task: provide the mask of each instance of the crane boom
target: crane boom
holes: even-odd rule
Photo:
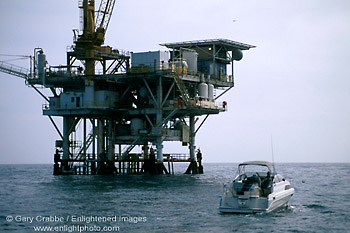
[[[95,23],[96,31],[100,29],[101,27],[105,33],[107,29],[111,18],[115,3],[115,0],[101,0],[100,4],[99,9],[96,14],[96,21]]]
[[[108,46],[101,46],[104,44],[106,31],[111,18],[111,17],[115,3],[115,0],[101,0],[100,3],[99,9],[95,14],[95,0],[83,0],[78,6],[83,9],[83,20],[84,25],[83,34],[74,42],[76,43],[75,52],[74,56],[80,60],[85,60],[85,75],[95,75],[95,64],[96,60],[101,60],[100,56],[96,55],[96,51],[104,51]]]
[[[8,74],[16,76],[22,78],[26,80],[30,77],[30,73],[28,69],[24,68],[11,64],[7,63],[3,61],[0,61],[0,71]]]

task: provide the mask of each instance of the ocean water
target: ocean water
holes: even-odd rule
[[[0,232],[154,232],[292,232],[350,232],[350,164],[317,163],[313,164],[277,163],[276,167],[277,171],[291,181],[296,191],[290,202],[290,206],[286,209],[275,213],[248,215],[224,214],[219,213],[218,208],[223,189],[223,183],[231,181],[236,172],[237,164],[204,164],[204,175],[184,175],[187,164],[175,164],[175,175],[167,175],[153,176],[148,175],[84,176],[52,176],[52,165],[0,165]]]

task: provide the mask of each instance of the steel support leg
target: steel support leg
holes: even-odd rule
[[[63,117],[63,153],[61,167],[61,172],[64,173],[69,170],[70,170],[67,160],[70,158],[70,153],[69,149],[70,145],[69,137],[71,133],[73,127],[74,121],[75,120],[74,117],[70,117],[67,116]]]
[[[104,124],[104,120],[100,120],[100,118],[97,123],[97,156],[98,162],[97,171],[100,173],[102,167],[105,162],[106,158],[105,157],[105,143]]]
[[[107,122],[108,126],[107,127],[108,148],[107,155],[107,164],[105,173],[110,174],[114,174],[112,173],[116,172],[115,163],[114,152],[115,154],[114,137],[114,133],[113,126],[114,121],[111,119],[108,121]]]
[[[189,144],[190,158],[191,162],[186,171],[185,174],[198,174],[198,168],[195,156],[195,148],[196,150],[195,141],[195,133],[194,120],[194,116],[190,116],[190,146]]]
[[[195,148],[196,150],[195,141],[195,132],[194,128],[195,130],[194,123],[194,116],[190,116],[190,147],[189,145],[190,153],[190,157],[191,161],[195,161],[196,160],[195,155]]]

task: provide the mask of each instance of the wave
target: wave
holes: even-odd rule
[[[304,207],[312,209],[325,209],[326,207],[322,205],[316,204],[312,204],[308,205],[304,205]]]

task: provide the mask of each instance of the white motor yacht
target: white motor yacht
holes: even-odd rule
[[[252,161],[239,164],[238,169],[238,174],[232,182],[224,185],[224,193],[221,199],[220,204],[219,211],[225,213],[256,213],[265,212],[267,213],[286,207],[288,202],[293,195],[295,191],[289,182],[283,177],[275,172],[273,163],[262,161]]]

